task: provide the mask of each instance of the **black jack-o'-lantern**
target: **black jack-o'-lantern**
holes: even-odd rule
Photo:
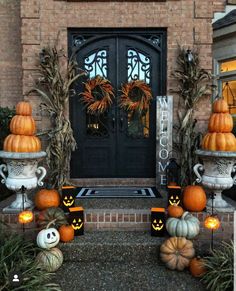
[[[163,208],[151,208],[151,235],[154,236],[160,236],[160,237],[164,235],[165,233],[165,223],[166,219],[165,214],[165,209]]]
[[[179,186],[168,186],[168,206],[171,205],[175,205],[173,204],[180,206],[182,205],[182,200],[181,187]]]
[[[63,186],[62,189],[62,200],[61,207],[64,211],[65,212],[69,212],[69,208],[72,207],[74,207],[75,203],[75,198],[76,192],[75,190],[76,188],[72,186]]]
[[[69,222],[73,228],[74,230],[75,236],[82,235],[84,234],[84,211],[83,207],[71,207],[73,208],[69,208],[70,213],[69,214]]]

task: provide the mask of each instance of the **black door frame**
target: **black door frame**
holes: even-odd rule
[[[72,54],[76,54],[78,50],[81,50],[84,46],[88,46],[90,42],[95,42],[97,38],[97,40],[101,40],[101,34],[104,39],[107,38],[117,36],[126,36],[147,44],[146,40],[144,40],[143,36],[148,39],[148,37],[158,36],[160,43],[158,47],[150,42],[149,41],[148,45],[153,46],[154,50],[158,50],[161,52],[162,58],[160,58],[160,75],[158,76],[159,90],[158,90],[160,95],[166,95],[166,87],[167,65],[167,32],[165,28],[133,28],[135,29],[120,28],[119,29],[113,28],[68,28],[68,52],[69,58]],[[83,39],[75,39],[79,34],[87,39],[86,40],[83,45]],[[80,42],[78,49],[75,45],[73,48],[72,44],[76,41]],[[72,111],[70,106],[70,108],[70,114]],[[99,36],[93,36],[97,34]]]

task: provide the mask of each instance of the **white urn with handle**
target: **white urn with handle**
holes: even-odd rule
[[[24,209],[33,208],[33,202],[28,198],[27,193],[21,191],[23,185],[26,192],[36,188],[38,186],[43,186],[43,180],[46,175],[46,169],[40,165],[38,168],[38,163],[46,156],[46,152],[42,151],[38,152],[19,153],[15,152],[0,151],[0,157],[5,163],[0,165],[0,175],[2,178],[1,182],[5,184],[8,189],[16,192],[16,199],[12,202],[10,206],[4,208],[2,212],[15,213],[22,211]]]
[[[227,203],[222,197],[222,191],[231,188],[236,182],[236,152],[217,151],[197,150],[196,153],[202,161],[203,163],[196,164],[193,169],[197,177],[196,181],[213,192],[214,193],[213,206],[217,211],[227,211],[234,210],[232,206]],[[212,199],[208,199],[207,206],[212,207]]]

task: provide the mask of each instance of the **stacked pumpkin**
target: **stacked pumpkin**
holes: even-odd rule
[[[208,126],[208,133],[204,137],[202,141],[202,148],[206,150],[215,151],[236,151],[236,140],[235,136],[231,132],[233,128],[233,119],[229,112],[229,108],[227,103],[224,99],[220,98],[214,101],[213,106],[213,112],[211,115]]]
[[[60,195],[57,190],[53,189],[41,189],[36,193],[35,198],[35,205],[37,209],[41,210],[38,217],[38,223],[40,227],[45,227],[49,222],[54,221],[56,226],[57,226],[60,236],[60,240],[63,242],[68,242],[74,239],[74,230],[72,226],[68,224],[64,212],[61,208],[59,208],[61,197],[60,199]]]
[[[37,256],[36,259],[37,264],[43,269],[44,269],[49,272],[54,272],[62,265],[63,261],[63,255],[61,251],[57,248],[56,247],[59,242],[60,238],[60,235],[56,228],[52,227],[49,226],[55,222],[54,220],[47,224],[46,229],[41,230],[38,234],[37,237],[37,246],[43,249]]]
[[[181,271],[185,268],[189,266],[191,273],[195,276],[200,276],[203,272],[203,264],[202,260],[198,258],[194,258],[195,252],[192,241],[191,240],[199,234],[200,228],[200,221],[195,217],[187,211],[185,211],[181,206],[173,204],[168,207],[168,212],[169,218],[167,219],[166,226],[167,231],[171,237],[164,242],[161,246],[160,251],[160,255],[161,259],[166,265],[169,269]],[[183,203],[186,210],[197,212],[202,211],[206,205],[206,195],[202,187],[198,186],[187,186],[184,191],[183,196]],[[202,272],[199,272],[201,268]]]
[[[7,136],[4,141],[4,145],[3,147],[4,151],[13,152],[37,152],[41,150],[41,144],[40,139],[35,136],[36,130],[35,120],[32,116],[32,108],[29,102],[22,101],[17,104],[16,109],[16,115],[12,119],[10,123],[10,128],[11,134]]]
[[[37,244],[39,248],[43,249],[37,256],[36,260],[39,266],[49,272],[54,272],[62,265],[63,261],[63,255],[59,248],[56,247],[60,240],[64,242],[70,241],[74,239],[74,230],[71,225],[67,225],[67,220],[65,214],[63,210],[57,207],[50,207],[44,209],[39,213],[37,221],[39,226],[42,230],[38,233],[37,238]],[[36,195],[37,198],[39,191]]]

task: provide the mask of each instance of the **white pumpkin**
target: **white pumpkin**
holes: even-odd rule
[[[58,270],[62,264],[63,262],[63,255],[61,251],[57,248],[53,248],[49,250],[43,250],[37,255],[36,260],[37,263],[40,268],[47,271],[48,272],[54,272]]]
[[[37,236],[37,243],[38,247],[45,249],[50,249],[54,247],[59,243],[60,239],[60,235],[56,228],[49,228],[49,226],[54,222],[50,222],[47,226],[47,228],[40,231]]]
[[[200,221],[195,217],[188,212],[184,212],[181,218],[180,219],[171,217],[167,219],[166,224],[166,228],[170,236],[177,237],[184,237],[188,239],[191,239],[198,235],[200,230]]]

